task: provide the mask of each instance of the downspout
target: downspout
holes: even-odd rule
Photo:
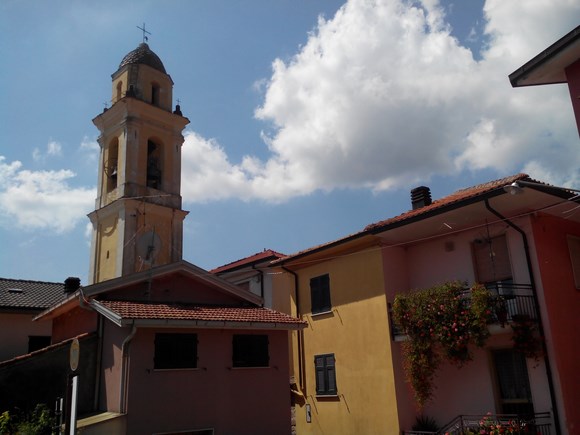
[[[523,230],[496,210],[491,207],[488,199],[485,199],[485,205],[488,211],[489,211],[506,223],[520,234],[522,238],[528,271],[531,285],[534,304],[538,317],[538,331],[541,337],[545,337],[539,301],[536,290],[536,286],[529,249],[527,236]],[[559,414],[555,395],[554,384],[550,362],[548,356],[545,340],[541,340],[542,344],[542,349],[544,357],[544,361],[549,388],[552,407],[554,417],[555,431],[557,434],[561,433],[560,428]]]
[[[260,294],[263,302],[263,306],[265,304],[264,293],[264,272],[260,269],[256,268],[256,266],[254,265],[252,265],[252,269],[256,271],[260,274]]]
[[[122,414],[126,413],[127,397],[128,370],[129,360],[129,349],[130,343],[137,331],[137,328],[133,321],[131,333],[123,340],[121,351],[122,350],[121,376],[120,383],[119,411]]]
[[[304,369],[303,334],[303,329],[297,330],[298,358],[299,383],[301,391],[305,391],[304,378]],[[299,284],[298,275],[293,271],[283,266],[280,266],[283,270],[291,274],[294,278],[294,288],[296,307],[296,317],[301,319],[299,296]]]

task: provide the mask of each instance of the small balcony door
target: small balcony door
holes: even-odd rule
[[[493,350],[493,360],[495,371],[497,388],[498,414],[509,414],[530,415],[534,414],[534,409],[532,401],[531,392],[526,361],[524,355],[511,349]]]

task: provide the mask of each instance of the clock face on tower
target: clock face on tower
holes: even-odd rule
[[[154,230],[146,232],[138,237],[136,247],[138,257],[139,261],[140,261],[146,264],[153,264],[160,251],[162,242],[158,234]]]

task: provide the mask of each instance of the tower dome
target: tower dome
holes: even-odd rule
[[[127,54],[120,63],[119,68],[120,69],[127,65],[132,64],[142,64],[147,65],[167,75],[164,65],[158,56],[149,48],[148,44],[143,42],[135,49]]]

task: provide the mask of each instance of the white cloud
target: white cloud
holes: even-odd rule
[[[69,184],[76,175],[70,170],[46,171],[31,171],[22,168],[21,162],[16,161],[9,163],[5,162],[5,157],[0,156],[0,224],[10,227],[16,226],[25,229],[43,229],[60,233],[71,230],[78,224],[86,219],[86,214],[94,207],[95,189],[78,187],[73,187]]]
[[[37,147],[34,148],[32,155],[34,161],[44,163],[48,157],[60,157],[62,154],[62,145],[58,142],[52,140],[48,142],[48,143],[44,152]]]
[[[255,117],[272,124],[272,131],[263,135],[271,154],[265,162],[247,155],[240,164],[233,164],[218,143],[192,134],[187,136],[184,151],[184,197],[188,200],[206,200],[232,197],[278,201],[320,189],[352,188],[389,189],[427,180],[434,175],[453,175],[466,170],[495,169],[501,176],[531,167],[543,174],[577,174],[580,163],[576,130],[565,86],[513,89],[507,80],[510,73],[578,24],[580,3],[563,0],[533,0],[513,3],[500,0],[488,0],[485,4],[487,46],[482,50],[482,60],[475,60],[472,52],[451,35],[444,13],[437,0],[410,2],[400,0],[351,0],[329,21],[320,18],[317,27],[297,54],[288,62],[277,59],[272,63],[273,73],[269,80],[256,82],[256,89],[265,89],[263,104],[256,109]]]
[[[532,158],[548,153],[547,141],[565,151],[577,144],[576,133],[565,88],[554,86],[543,89],[511,89],[507,75],[575,26],[580,15],[580,5],[567,1],[532,1],[514,4],[501,1],[487,1],[485,10],[490,43],[480,62],[452,36],[437,1],[424,1],[421,8],[402,1],[364,1],[352,0],[329,21],[320,20],[317,32],[312,34],[303,49],[289,62],[275,61],[263,104],[256,111],[256,117],[273,123],[276,128],[269,141],[273,156],[266,167],[274,163],[302,188],[304,194],[316,188],[361,187],[384,189],[408,184],[409,180],[460,171],[492,168],[502,172],[519,170]],[[551,157],[537,159],[548,166],[558,164],[568,172],[580,164],[577,157],[557,161]],[[546,21],[543,10],[549,11]]]

